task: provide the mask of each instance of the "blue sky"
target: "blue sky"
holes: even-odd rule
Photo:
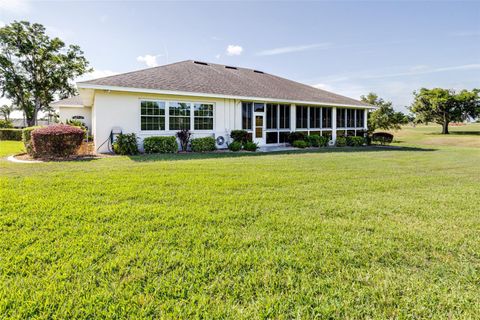
[[[356,98],[369,92],[375,92],[385,99],[392,101],[399,111],[412,100],[412,91],[424,87],[444,87],[458,89],[480,87],[480,2],[440,1],[420,1],[292,2],[223,2],[158,2],[69,1],[63,2],[0,0],[0,24],[7,24],[15,20],[26,20],[44,24],[51,35],[58,36],[67,42],[80,45],[95,71],[89,78],[114,74],[188,59],[192,59],[253,68]]]

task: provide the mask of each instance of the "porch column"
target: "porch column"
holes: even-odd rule
[[[295,104],[291,104],[290,113],[290,129],[292,132],[296,131],[296,106]]]
[[[332,109],[332,141],[336,141],[337,134],[336,130],[337,132],[337,109],[338,108],[334,107]]]
[[[367,130],[368,130],[368,115],[369,109],[364,109],[364,129]]]

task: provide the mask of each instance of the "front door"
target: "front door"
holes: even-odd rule
[[[253,141],[259,145],[263,145],[265,144],[264,121],[264,113],[254,113],[254,124]]]

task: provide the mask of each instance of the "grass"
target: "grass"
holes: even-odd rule
[[[85,162],[18,164],[0,160],[0,315],[5,318],[247,318],[477,318],[480,301],[480,218],[478,214],[480,194],[480,149],[463,144],[464,135],[452,135],[449,139],[460,141],[457,147],[427,143],[437,128],[418,127],[398,132],[399,147],[414,146],[418,149],[349,149],[345,152],[315,152],[253,155],[114,157]],[[19,142],[0,142],[2,156],[21,150]]]

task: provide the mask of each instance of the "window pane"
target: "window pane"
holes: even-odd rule
[[[289,129],[290,127],[290,105],[280,105],[280,126],[278,126],[282,129]]]
[[[169,128],[171,130],[181,130],[186,129],[190,130],[191,129],[190,122],[190,117],[170,117],[170,121]]]
[[[213,104],[205,104],[198,103],[194,104],[194,130],[213,130]]]
[[[252,116],[253,112],[252,107],[252,103],[250,103],[242,102],[242,128],[245,130],[251,130],[252,128]]]
[[[278,143],[278,132],[267,132],[266,135],[266,143],[269,144],[274,144]]]
[[[141,119],[141,130],[165,130],[165,119],[164,117],[154,116],[142,116]]]
[[[275,104],[267,104],[266,106],[267,110],[267,114],[266,125],[267,129],[277,129],[277,124],[278,120],[277,109],[278,106]]]
[[[290,133],[291,132],[280,132],[279,135],[279,143],[286,143],[288,141],[288,137]]]
[[[211,104],[202,104],[196,103],[194,106],[194,116],[205,117],[213,117],[213,105]]]
[[[141,101],[141,130],[165,130],[165,102],[157,101]]]
[[[197,130],[213,130],[213,118],[197,117],[195,117],[194,122],[194,129]]]
[[[254,103],[254,111],[257,112],[264,112],[264,104],[262,103]]]
[[[169,105],[169,112],[170,116],[190,116],[190,104],[188,103],[170,102]]]
[[[141,115],[165,115],[165,102],[155,101],[141,101]]]
[[[355,109],[346,109],[347,111],[347,127],[355,127]]]

